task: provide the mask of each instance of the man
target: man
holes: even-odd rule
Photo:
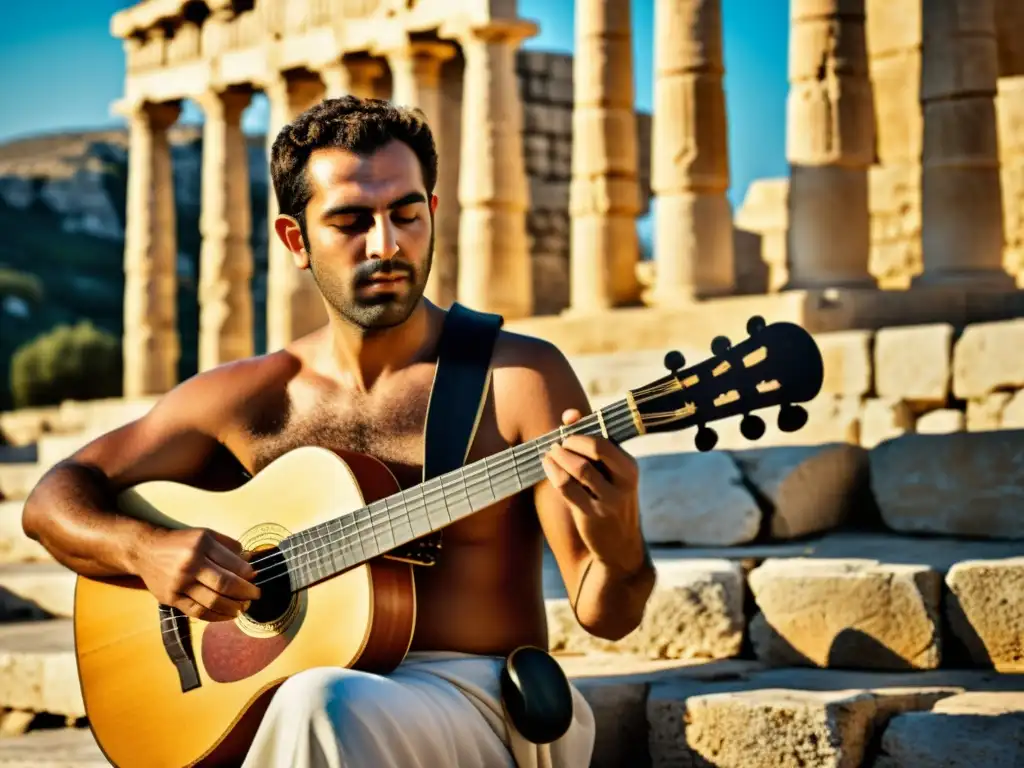
[[[94,441],[48,472],[25,503],[23,529],[70,569],[96,578],[125,572],[139,576],[158,600],[205,621],[229,621],[260,595],[238,543],[211,530],[163,530],[113,513],[115,493],[142,482],[163,478],[211,489],[231,488],[292,448],[310,444],[371,454],[387,464],[404,488],[421,482],[424,422],[445,312],[422,297],[432,259],[437,161],[432,135],[421,114],[382,101],[347,98],[323,101],[284,128],[273,145],[271,171],[281,211],[274,225],[299,269],[311,271],[329,314],[328,325],[274,353],[234,362],[197,375],[170,391],[142,418]],[[541,537],[547,537],[581,626],[602,638],[619,639],[638,626],[655,578],[639,527],[636,463],[607,440],[571,435],[544,458],[546,479],[532,489],[446,528],[439,563],[416,569],[417,624],[408,662],[387,677],[340,669],[316,669],[294,676],[278,689],[248,756],[247,766],[506,766],[514,763],[508,733],[500,721],[498,678],[505,656],[519,645],[547,646],[541,572]],[[590,412],[587,398],[565,358],[547,342],[503,331],[495,342],[491,388],[470,454],[471,461],[543,435]],[[592,748],[594,718],[575,691],[575,723],[550,750],[556,765],[587,766]]]

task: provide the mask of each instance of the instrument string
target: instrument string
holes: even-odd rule
[[[539,467],[539,452],[568,435],[582,433],[599,421],[595,415],[592,421],[588,417],[564,429],[562,434],[553,433],[535,441],[538,456],[524,461],[525,455],[513,455],[477,469],[466,472],[457,488],[465,490],[468,499],[475,488],[479,490],[489,485],[498,485],[519,474],[520,469],[535,469]],[[340,549],[346,552],[354,552],[354,545],[358,544],[365,554],[362,542],[365,534],[372,531],[375,538],[377,530],[391,523],[394,510],[374,512],[354,521],[345,521],[331,536],[338,536],[337,541],[317,532],[314,547],[295,553],[306,558],[303,563],[307,565],[320,565],[332,556],[330,550]],[[430,523],[428,508],[435,505],[428,501],[428,494],[432,496],[440,491],[440,498],[444,498],[444,486],[421,492],[421,498],[401,505],[403,519],[410,521],[426,519]],[[257,558],[249,563],[255,566],[262,562],[275,561],[262,570],[257,569],[258,577],[253,583],[260,587],[274,579],[284,577],[288,573],[271,573],[289,567],[285,557],[275,554]],[[623,426],[632,419],[632,413],[626,413],[604,418],[609,431]]]

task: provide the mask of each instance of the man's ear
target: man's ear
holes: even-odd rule
[[[438,198],[436,194],[432,194],[430,200],[430,211],[432,215],[436,213],[436,210],[438,202]]]
[[[274,225],[276,234],[292,254],[294,262],[297,268],[304,270],[309,268],[309,256],[305,248],[300,228],[298,222],[294,217],[282,214],[276,217]]]

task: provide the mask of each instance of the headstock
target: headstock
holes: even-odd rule
[[[670,374],[630,393],[646,433],[674,431],[697,425],[696,446],[700,451],[711,451],[717,443],[718,435],[707,424],[744,413],[740,426],[742,435],[749,440],[758,440],[765,433],[765,422],[752,411],[781,405],[777,424],[782,431],[795,432],[805,425],[808,417],[806,409],[794,403],[810,402],[819,392],[823,382],[823,363],[821,353],[811,335],[798,325],[783,322],[766,325],[763,318],[754,316],[747,323],[748,338],[734,346],[724,335],[715,338],[711,346],[713,356],[688,369],[682,354],[674,350],[664,357]]]

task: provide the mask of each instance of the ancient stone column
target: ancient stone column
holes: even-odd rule
[[[266,321],[267,325],[267,352],[274,351],[326,324],[327,316],[320,293],[309,271],[302,271],[295,266],[292,255],[277,235],[274,222],[280,211],[275,191],[271,185],[268,195],[268,225]],[[325,88],[320,81],[309,79],[290,79],[280,76],[264,85],[270,108],[267,134],[268,154],[281,129],[297,116],[320,101]]]
[[[199,271],[199,296],[200,306],[198,367],[200,372],[253,354],[253,303],[251,291],[253,260],[250,242],[251,230],[251,211],[247,141],[241,126],[242,114],[252,98],[249,92],[207,92],[198,100],[204,112],[200,230],[202,237]]]
[[[438,179],[434,192],[438,197],[438,207],[435,214],[434,229],[435,237],[433,261],[424,296],[439,306],[448,306],[455,300],[460,209],[458,201],[458,175],[447,172],[447,166],[455,164],[450,156],[459,150],[446,140],[451,122],[459,120],[459,114],[445,114],[441,74],[443,64],[454,57],[455,49],[451,44],[434,42],[417,42],[389,51],[387,55],[392,77],[392,90],[391,101],[400,105],[416,107],[423,111],[433,134],[438,156]]]
[[[572,179],[570,187],[570,303],[572,311],[593,311],[636,302],[640,298],[637,271],[639,247],[636,219],[641,209],[639,197],[637,127],[634,105],[631,14],[630,3],[619,0],[577,0],[575,13],[576,47],[573,68],[574,99],[572,153]]]
[[[869,271],[870,236],[868,170],[874,159],[874,127],[872,93],[868,75],[864,0],[791,0],[791,30],[789,60],[790,89],[787,104],[787,157],[790,165],[789,218],[789,288],[866,287],[876,285]]]
[[[1009,272],[1016,276],[1018,287],[1024,287],[1024,7],[1016,0],[997,0],[996,9],[999,70],[998,92],[996,104],[1004,225],[1004,264]]]
[[[923,136],[923,121],[920,99],[922,23],[921,18],[921,0],[866,0],[866,29],[875,123],[875,164],[869,168],[869,205],[871,228],[869,269],[882,289],[905,289],[921,270],[921,160]]]
[[[176,385],[180,343],[177,326],[177,257],[174,188],[168,130],[181,114],[178,103],[146,104],[138,106],[128,114],[130,133],[129,141],[124,271],[125,277],[123,350],[123,393],[126,398],[163,394]]]
[[[516,51],[523,39],[537,33],[533,22],[519,21],[487,24],[462,30],[460,37],[465,60],[459,192],[461,211],[459,236],[458,301],[475,309],[502,314],[508,320],[529,316],[532,311],[532,270],[526,230],[526,212],[529,200],[522,141],[522,106],[514,60]]]
[[[655,194],[655,283],[648,302],[671,306],[690,299],[732,293],[735,279],[730,205],[726,196],[730,174],[727,141],[727,118],[722,81],[724,77],[721,0],[656,0],[654,54],[655,70],[651,162],[652,189]]]
[[[378,81],[384,71],[383,64],[374,60],[344,60],[329,64],[318,71],[324,86],[324,98],[337,98],[349,94],[362,98],[373,98],[379,95]]]
[[[914,285],[954,284],[1001,287],[1012,284],[1002,266],[1004,237],[995,100],[998,76],[998,61],[993,0],[930,0],[922,6],[923,31],[921,97],[924,119],[922,194],[923,272],[914,280]]]

